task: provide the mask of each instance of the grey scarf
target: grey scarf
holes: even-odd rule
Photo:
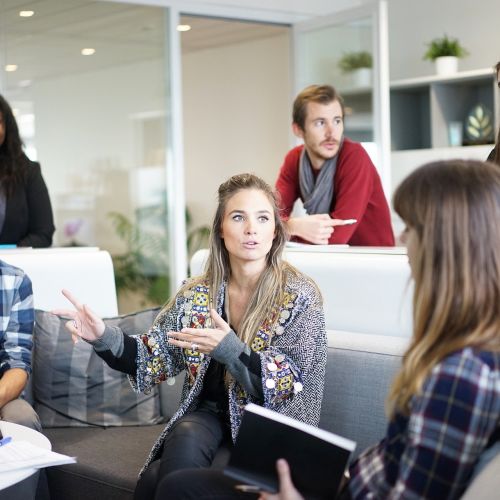
[[[312,165],[304,147],[302,151],[299,163],[299,183],[301,195],[304,201],[303,205],[308,215],[329,213],[334,199],[334,180],[337,164],[337,160],[343,144],[343,138],[340,143],[338,152],[333,158],[326,160],[320,170],[316,179],[314,178]]]

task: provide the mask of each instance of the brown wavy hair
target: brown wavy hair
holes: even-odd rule
[[[448,355],[467,346],[494,351],[500,351],[500,170],[492,164],[473,161],[455,160],[428,164],[419,168],[403,181],[394,194],[394,208],[408,227],[416,230],[418,246],[411,269],[415,284],[413,304],[413,338],[404,358],[402,368],[393,382],[388,401],[389,415],[398,410],[408,414],[410,399],[420,391],[425,379],[433,367]]]

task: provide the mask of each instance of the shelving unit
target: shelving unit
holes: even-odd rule
[[[498,129],[499,121],[498,110],[499,106],[496,85],[496,76],[492,69],[462,72],[446,77],[433,76],[395,81],[391,82],[390,98],[391,112],[391,142],[393,151],[435,148],[445,148],[449,146],[448,132],[450,123],[458,121],[464,124],[469,113],[475,105],[482,104],[492,113],[494,124],[494,130]],[[494,131],[489,138],[489,142],[494,143]],[[464,145],[468,141],[464,132],[463,141]]]
[[[494,129],[487,143],[493,144],[500,122],[499,110],[500,104],[496,84],[496,76],[492,69],[486,69],[458,73],[446,77],[432,76],[394,81],[390,84],[391,147],[393,151],[417,150],[449,147],[449,123],[458,121],[464,124],[469,113],[476,104],[483,104],[493,115]],[[373,111],[371,87],[340,89],[346,107],[345,134],[356,141],[373,141]],[[463,137],[463,145],[467,144],[467,138],[464,130]]]

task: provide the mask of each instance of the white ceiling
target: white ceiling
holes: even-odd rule
[[[181,18],[193,26],[192,30],[181,34],[181,46],[184,53],[278,35],[288,28],[281,25],[241,21],[247,19],[288,22],[309,18],[356,5],[364,0],[112,0],[0,0],[0,92],[11,94],[26,94],[26,85],[58,75],[90,71],[141,61],[161,58],[164,54],[165,10],[160,7],[168,5],[178,8],[180,12],[198,15]],[[83,47],[94,47],[97,53],[92,56],[82,56],[80,52]],[[20,18],[19,10],[35,10],[35,15],[28,18]],[[19,68],[14,72],[4,72],[5,64],[16,64]],[[200,17],[200,15],[220,16],[226,18]]]
[[[0,92],[14,92],[28,83],[62,74],[67,74],[97,70],[102,68],[163,57],[164,32],[165,26],[164,9],[158,7],[101,1],[79,0],[0,0]],[[192,25],[192,30],[181,34],[181,46],[185,53],[217,46],[238,43],[279,34],[288,28],[271,24],[261,24],[202,17],[183,16],[183,21]],[[92,47],[97,50],[94,56],[82,56],[80,52],[83,47]],[[19,10],[35,10],[35,15],[28,18],[20,18]],[[5,64],[16,64],[19,68],[14,72],[4,72]]]
[[[323,16],[341,10],[357,6],[363,3],[373,2],[377,0],[105,0],[103,1],[138,3],[152,5],[168,5],[177,8],[180,12],[188,14],[197,14],[253,20],[290,23],[311,18],[315,16]]]

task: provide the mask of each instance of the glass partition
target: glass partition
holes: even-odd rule
[[[346,108],[345,125],[345,135],[354,140],[362,143],[380,172],[385,192],[390,193],[390,144],[389,81],[387,26],[387,3],[383,0],[294,25],[294,80],[296,93],[306,86],[312,84],[325,83],[333,85],[344,99]]]
[[[47,0],[30,4],[31,14],[26,16],[26,2],[19,0],[0,2],[0,91],[14,108],[29,158],[40,161],[44,178],[50,193],[56,224],[54,246],[97,246],[110,252],[114,260],[121,312],[151,304],[161,304],[169,297],[169,256],[167,232],[167,152],[171,151],[170,136],[169,91],[167,63],[168,39],[168,9],[164,8],[82,0]],[[127,304],[126,297],[135,299]]]
[[[299,37],[297,57],[300,61],[301,71],[297,75],[298,79],[297,84],[299,89],[314,83],[327,83],[333,85],[344,98],[346,107],[345,132],[347,136],[356,141],[363,142],[374,142],[373,91],[373,71],[372,67],[373,53],[372,18],[366,17],[360,19],[323,27],[313,30],[302,32]]]

